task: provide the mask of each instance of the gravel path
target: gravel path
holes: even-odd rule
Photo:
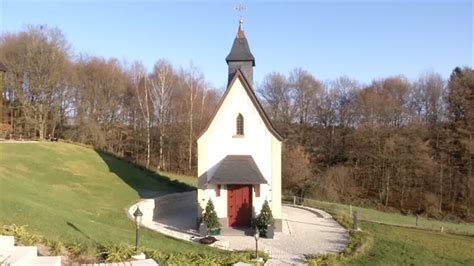
[[[304,264],[305,260],[304,254],[312,254],[335,253],[342,251],[346,246],[348,239],[348,232],[326,213],[319,210],[311,210],[288,206],[283,206],[284,221],[283,222],[283,232],[276,234],[275,239],[265,239],[261,238],[259,241],[259,249],[268,250],[271,254],[272,259],[268,261],[266,265],[275,265]],[[255,249],[255,239],[251,236],[219,236],[218,239],[229,242],[229,248],[238,250],[245,249]]]

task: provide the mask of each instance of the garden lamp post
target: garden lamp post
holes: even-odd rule
[[[259,232],[257,228],[256,228],[254,237],[256,245],[255,256],[256,260],[259,260],[258,253],[258,248]]]
[[[139,230],[142,220],[143,213],[140,210],[138,205],[133,215],[135,219],[136,231],[136,240],[135,247],[136,255],[140,255],[139,248]]]

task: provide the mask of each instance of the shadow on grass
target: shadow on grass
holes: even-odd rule
[[[67,224],[69,226],[82,235],[87,239],[91,241],[97,245],[99,245],[99,244],[96,240],[91,238],[90,236],[85,233],[75,225],[72,223],[68,221]]]
[[[168,176],[161,175],[142,166],[126,160],[113,154],[101,150],[95,149],[96,152],[108,166],[110,172],[114,173],[122,179],[127,184],[137,192],[141,198],[153,198],[175,192],[184,192],[196,190],[196,188],[178,180],[171,180]],[[159,182],[160,188],[155,190],[154,187],[150,187],[151,182],[146,178],[149,178]],[[142,172],[141,174],[137,174],[137,170]]]

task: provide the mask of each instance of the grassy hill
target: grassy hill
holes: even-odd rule
[[[28,225],[28,230],[52,240],[60,240],[66,243],[80,242],[96,246],[114,243],[124,243],[133,245],[135,237],[134,223],[126,217],[125,208],[139,200],[140,196],[151,196],[185,190],[187,186],[139,169],[112,156],[82,146],[63,143],[19,143],[15,144],[3,143],[0,146],[0,224]],[[215,253],[220,251],[173,239],[144,228],[142,242],[144,246],[165,251],[191,251],[203,253]],[[179,179],[181,176],[174,176],[170,179]],[[186,180],[189,184],[193,180]]]

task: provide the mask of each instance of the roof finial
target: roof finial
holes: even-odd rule
[[[234,9],[238,12],[239,12],[240,16],[240,21],[239,19],[240,24],[239,29],[241,31],[243,31],[243,17],[242,15],[245,10],[246,10],[246,7],[242,2],[238,4]]]

